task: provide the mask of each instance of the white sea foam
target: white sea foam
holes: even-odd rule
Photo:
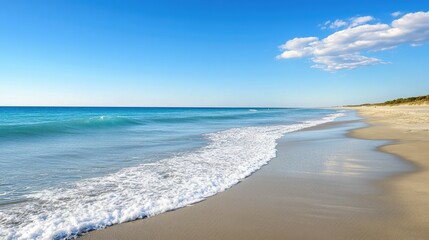
[[[235,128],[206,135],[209,141],[208,145],[197,150],[156,162],[143,164],[133,167],[125,168],[111,175],[78,181],[73,187],[49,189],[29,195],[30,201],[19,206],[4,210],[0,210],[0,239],[57,239],[72,238],[90,230],[102,228],[107,226],[140,218],[153,216],[166,211],[186,206],[204,199],[230,187],[260,168],[276,155],[276,142],[283,134],[314,126],[332,121],[336,118],[344,115],[344,113],[335,113],[318,120],[289,125]]]

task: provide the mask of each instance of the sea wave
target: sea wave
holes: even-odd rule
[[[258,111],[250,111],[236,113],[232,113],[217,115],[204,115],[200,114],[191,116],[182,116],[178,115],[170,116],[158,116],[151,118],[144,119],[145,121],[158,123],[175,123],[179,122],[184,123],[188,123],[212,121],[236,120],[244,119],[254,116],[252,115]],[[271,116],[276,113],[272,111],[270,112],[262,112],[258,113],[258,117],[265,116],[263,115]]]
[[[80,130],[96,129],[114,127],[136,125],[143,124],[139,121],[131,118],[118,116],[96,116],[94,117],[90,117],[75,119],[55,121],[42,122],[36,123],[20,124],[0,125],[0,137],[19,136],[28,136],[43,135],[55,133],[65,133],[74,132]]]
[[[105,115],[63,120],[53,120],[42,122],[31,122],[23,124],[0,124],[0,138],[13,136],[11,137],[22,136],[20,137],[34,136],[38,136],[54,134],[69,133],[73,133],[82,130],[91,130],[138,125],[149,125],[154,123],[158,124],[185,123],[196,123],[210,121],[215,121],[236,120],[245,119],[251,117],[256,112],[250,111],[251,112],[239,113],[231,113],[215,115],[211,114],[206,115],[202,114],[190,115],[173,114],[163,115],[148,116],[143,115],[135,117],[125,116],[111,116]],[[270,116],[276,113],[271,111],[264,113],[258,113],[259,118],[260,117],[265,115]]]
[[[205,135],[209,141],[208,145],[199,149],[159,161],[126,168],[110,175],[79,181],[70,187],[58,188],[52,188],[36,192],[27,196],[30,201],[23,203],[12,208],[0,210],[0,239],[66,239],[75,237],[91,230],[102,228],[110,225],[155,215],[200,201],[230,187],[260,168],[276,156],[276,150],[277,140],[287,133],[329,122],[344,115],[344,113],[336,113],[317,120],[287,125],[234,128]]]

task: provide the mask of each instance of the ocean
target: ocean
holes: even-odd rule
[[[115,224],[155,215],[200,201],[230,187],[260,168],[275,157],[277,140],[287,133],[329,122],[347,115],[347,111],[334,109],[258,108],[121,108],[87,107],[0,107],[0,239],[69,239],[89,231]]]

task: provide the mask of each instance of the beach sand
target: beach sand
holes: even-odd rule
[[[361,120],[349,119],[285,135],[279,142],[277,156],[270,163],[235,186],[210,198],[194,205],[145,219],[112,226],[103,230],[90,232],[81,238],[86,239],[426,239],[429,234],[428,216],[429,180],[426,172],[429,148],[427,126],[417,122],[427,122],[427,108],[420,110],[404,108],[389,110],[362,108],[358,111],[373,125],[368,128]],[[357,138],[380,139],[391,139],[397,141],[389,146],[387,141],[370,141]],[[413,165],[392,155],[377,151],[380,146],[382,151],[396,154],[410,161]],[[345,137],[353,129],[351,135],[358,138]],[[397,114],[394,121],[390,120],[392,114]]]
[[[394,233],[397,239],[429,239],[429,106],[395,106],[393,107],[385,106],[360,107],[356,108],[362,116],[371,124],[372,127],[355,130],[350,135],[354,137],[369,139],[389,139],[395,141],[391,144],[381,147],[380,150],[385,152],[394,154],[410,162],[415,165],[417,170],[411,173],[400,175],[384,182],[389,194],[390,200],[396,204],[395,210],[399,215],[395,218],[386,220],[385,225],[395,226]]]

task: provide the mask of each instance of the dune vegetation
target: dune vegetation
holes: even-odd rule
[[[389,100],[382,103],[369,103],[358,105],[352,105],[355,106],[386,106],[405,105],[429,105],[429,95],[424,95],[422,96],[411,97],[405,98],[400,98],[392,100]]]

